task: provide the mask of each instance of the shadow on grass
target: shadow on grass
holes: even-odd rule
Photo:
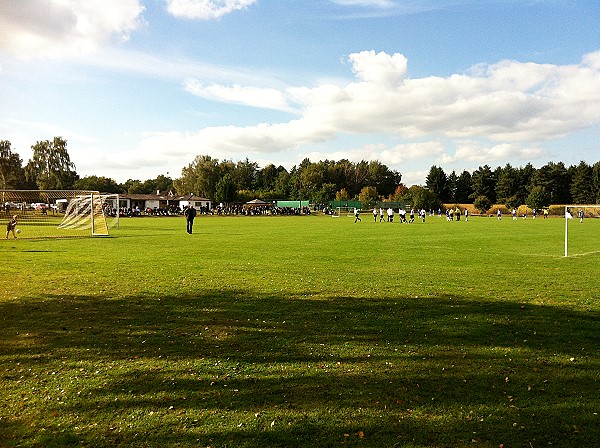
[[[0,446],[412,446],[469,446],[552,447],[594,446],[600,438],[600,361],[597,313],[505,302],[444,297],[432,299],[400,298],[360,300],[348,296],[316,299],[261,296],[249,290],[202,292],[185,296],[112,298],[55,296],[1,303],[0,358],[5,405],[0,410],[0,432],[8,435]]]

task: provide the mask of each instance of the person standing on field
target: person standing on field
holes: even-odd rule
[[[354,210],[355,220],[355,224],[358,220],[359,221],[363,222],[362,221],[360,217],[360,210],[355,207]]]
[[[377,209],[378,208],[374,207],[373,212],[374,222],[377,222],[377,218],[378,214]]]
[[[17,239],[17,237],[15,231],[18,221],[18,217],[17,215],[13,215],[11,220],[7,223],[6,239],[8,239],[10,231],[11,232],[12,232],[14,238]]]
[[[186,218],[187,228],[187,232],[188,234],[192,234],[193,223],[196,216],[196,211],[193,205],[189,205],[187,209],[185,210],[184,214]]]

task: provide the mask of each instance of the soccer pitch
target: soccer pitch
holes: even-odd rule
[[[0,447],[124,446],[143,447],[329,447],[333,446],[404,447],[551,447],[596,446],[600,437],[600,308],[597,291],[600,270],[600,220],[571,221],[569,228],[570,257],[564,258],[564,219],[517,220],[475,217],[457,223],[429,215],[424,224],[376,223],[365,213],[360,223],[349,217],[197,217],[193,236],[185,233],[185,218],[125,218],[109,238],[4,240],[0,244],[4,264],[0,281]]]

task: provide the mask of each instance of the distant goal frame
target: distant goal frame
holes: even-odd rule
[[[576,209],[577,211],[581,209],[598,209],[600,212],[600,204],[569,204],[565,206],[564,218],[565,220],[565,227],[564,236],[565,234],[564,243],[564,257],[569,257],[569,221],[576,218],[579,219],[579,217],[572,214],[571,211]]]

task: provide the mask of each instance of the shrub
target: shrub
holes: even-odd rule
[[[504,215],[509,213],[509,209],[503,204],[495,204],[490,208],[488,213],[493,216],[497,216],[498,209]]]
[[[478,197],[477,197],[474,202],[475,207],[481,214],[485,214],[487,210],[489,210],[492,205],[491,201],[490,200],[487,196],[483,195]]]

